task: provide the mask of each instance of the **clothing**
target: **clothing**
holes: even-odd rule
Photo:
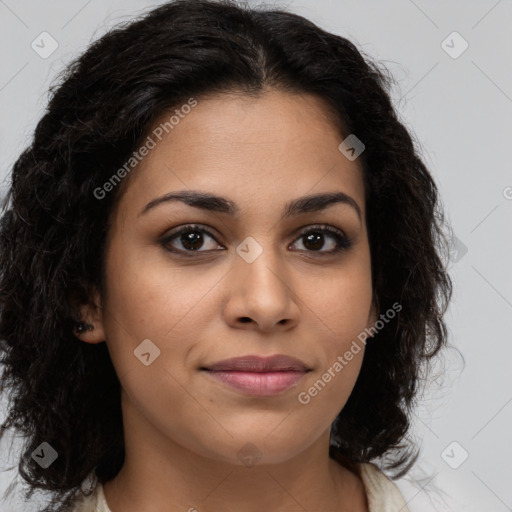
[[[363,463],[358,465],[360,470],[361,478],[365,488],[369,506],[369,512],[409,512],[405,502],[397,486],[375,465],[371,463]],[[93,494],[81,501],[73,510],[73,512],[112,512],[106,503],[103,487],[99,481]]]
[[[376,465],[369,463],[359,464],[361,477],[365,488],[369,506],[369,512],[409,512],[404,499],[395,483],[393,483]]]

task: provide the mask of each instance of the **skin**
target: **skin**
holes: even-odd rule
[[[106,342],[122,386],[122,406],[126,448],[125,464],[118,475],[103,486],[111,512],[154,511],[244,512],[277,511],[367,511],[364,487],[357,476],[328,456],[330,426],[348,399],[360,370],[365,346],[306,406],[298,401],[298,394],[309,389],[376,318],[372,300],[370,248],[366,229],[363,175],[359,161],[349,161],[337,148],[344,137],[321,99],[308,95],[297,95],[270,89],[256,98],[233,93],[198,98],[198,104],[144,159],[128,180],[108,233],[105,298],[98,294],[82,310],[83,319],[93,324],[95,329],[76,336],[86,343]],[[286,354],[303,360],[312,370],[293,388],[273,397],[250,397],[208,377],[199,367],[236,356]],[[237,216],[203,211],[178,201],[163,203],[139,216],[145,204],[168,192],[191,189],[226,197],[240,208]],[[285,203],[308,194],[341,191],[354,199],[361,211],[361,220],[352,206],[338,202],[319,212],[308,212],[280,221]],[[158,242],[174,229],[192,222],[210,230],[215,238],[206,235],[190,259],[168,251]],[[330,224],[353,239],[352,247],[335,255],[323,255],[337,244],[328,232],[316,247],[304,237],[313,224]],[[250,235],[264,251],[250,264],[237,254],[236,247]],[[144,339],[151,339],[161,354],[147,367],[133,353]],[[249,442],[262,458],[249,467],[238,458],[239,451],[250,451]],[[179,235],[166,246],[188,251]]]

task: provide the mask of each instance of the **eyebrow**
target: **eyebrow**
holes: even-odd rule
[[[238,206],[233,202],[225,198],[211,194],[198,191],[188,190],[182,190],[168,193],[152,200],[139,212],[138,217],[145,214],[160,204],[176,201],[180,201],[190,206],[211,212],[215,212],[233,216],[237,216],[239,212]],[[308,195],[293,200],[287,203],[284,208],[282,213],[281,220],[294,216],[305,213],[322,211],[332,205],[340,203],[351,206],[356,212],[361,222],[362,220],[362,213],[360,208],[356,201],[350,196],[342,192],[334,192],[330,193],[320,193]]]

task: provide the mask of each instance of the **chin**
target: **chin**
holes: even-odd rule
[[[307,448],[309,439],[300,440],[295,437],[289,437],[282,439],[278,436],[274,437],[260,430],[256,430],[253,435],[241,436],[237,436],[232,439],[226,440],[226,443],[209,440],[209,456],[215,459],[231,465],[243,467],[250,467],[284,463],[295,457]],[[216,452],[211,452],[211,446],[216,446]],[[293,442],[289,441],[293,438]]]

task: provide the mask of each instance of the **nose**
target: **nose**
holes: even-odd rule
[[[254,261],[249,262],[237,255],[233,264],[233,268],[226,277],[228,281],[227,288],[227,296],[224,311],[225,321],[232,327],[240,329],[255,330],[268,333],[278,330],[288,330],[297,325],[300,311],[291,273],[285,269],[285,264],[272,254],[271,249],[265,249]]]

